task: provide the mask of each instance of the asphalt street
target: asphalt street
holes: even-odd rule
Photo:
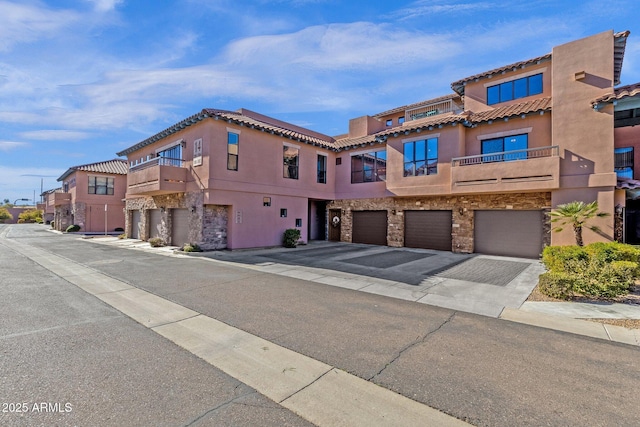
[[[38,225],[0,226],[6,238],[56,254],[279,345],[335,367],[475,425],[498,426],[529,425],[574,426],[640,425],[636,409],[640,387],[639,348],[501,320],[279,276],[201,258],[171,257],[95,244],[71,235],[52,234]],[[3,402],[60,402],[73,404],[73,412],[50,414],[2,414],[2,425],[56,424],[63,425],[206,425],[300,425],[307,422],[89,295],[3,245],[0,238],[2,321],[0,328]]]

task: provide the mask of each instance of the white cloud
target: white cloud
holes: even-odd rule
[[[105,12],[110,11],[115,9],[117,5],[121,4],[125,0],[84,0],[93,4],[96,11],[101,12]]]
[[[79,19],[79,15],[71,11],[58,11],[39,7],[27,4],[17,3],[6,1],[0,1],[0,34],[0,51],[9,51],[15,44],[32,42],[38,40],[55,36],[59,30],[68,26]]]
[[[28,144],[24,142],[12,141],[4,141],[0,140],[0,151],[8,151],[16,149],[21,147],[25,147],[29,145]]]
[[[426,16],[450,14],[456,14],[464,12],[474,12],[494,9],[499,6],[488,2],[458,2],[425,0],[421,0],[413,3],[407,7],[399,10],[390,15],[392,18],[401,20],[410,19]]]
[[[39,130],[35,131],[20,132],[22,133],[18,134],[23,138],[33,140],[45,140],[49,141],[54,140],[67,141],[71,141],[82,140],[88,138],[91,134],[87,132],[76,131],[66,130]]]

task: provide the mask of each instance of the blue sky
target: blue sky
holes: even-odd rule
[[[450,82],[490,69],[549,53],[553,46],[608,30],[630,31],[622,73],[622,85],[640,82],[640,29],[637,0],[596,1],[550,0],[509,1],[421,0],[411,1],[343,0],[48,0],[0,0],[0,199],[39,198],[41,182],[45,190],[60,186],[56,179],[72,166],[117,158],[115,153],[140,141],[205,108],[235,109],[246,108],[331,135],[346,133],[349,119],[451,93]]]

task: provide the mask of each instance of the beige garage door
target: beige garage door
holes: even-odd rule
[[[161,214],[160,209],[153,209],[149,211],[149,237],[151,238],[158,237],[162,237],[161,230]]]
[[[523,211],[513,210],[494,211],[475,211],[474,239],[475,252],[479,253],[529,258],[538,258],[542,250],[543,240],[543,213],[539,210],[527,210]]]
[[[189,211],[186,209],[172,209],[171,213],[172,215],[172,238],[171,245],[176,246],[182,246],[186,243],[190,243],[189,240]]]
[[[353,211],[353,232],[352,243],[360,243],[380,245],[387,245],[387,211]]]
[[[452,211],[447,210],[441,211],[404,211],[405,223],[405,247],[430,249],[448,251],[452,251],[452,236],[451,232],[452,226]]]
[[[135,239],[139,239],[140,238],[140,234],[141,220],[140,210],[132,210],[132,215],[131,234],[131,238]]]

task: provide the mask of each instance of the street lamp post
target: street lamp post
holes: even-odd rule
[[[17,202],[20,201],[28,201],[31,199],[25,198],[18,198],[20,199],[16,199],[13,204],[16,205]]]

